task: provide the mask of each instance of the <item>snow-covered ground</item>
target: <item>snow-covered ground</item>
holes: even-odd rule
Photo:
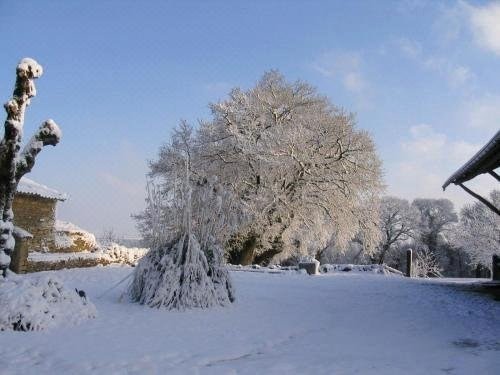
[[[497,374],[500,366],[500,303],[482,295],[466,292],[435,282],[367,274],[341,273],[312,276],[295,273],[270,273],[232,272],[237,292],[237,302],[230,307],[203,311],[173,312],[161,311],[119,300],[125,283],[98,297],[133,271],[129,266],[111,266],[54,271],[66,286],[85,290],[97,308],[98,317],[73,327],[59,328],[44,332],[0,332],[0,374],[317,374]]]

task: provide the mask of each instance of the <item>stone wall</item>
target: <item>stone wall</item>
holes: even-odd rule
[[[111,264],[111,261],[102,258],[98,258],[84,259],[79,258],[77,259],[71,259],[52,262],[38,262],[28,261],[26,268],[27,272],[36,272],[52,270],[57,270],[69,268],[77,268],[94,267],[100,265],[104,266]]]
[[[24,229],[33,235],[32,239],[27,240],[27,245],[30,250],[42,251],[48,249],[53,251],[55,248],[55,238],[54,225],[55,227],[56,200],[43,198],[33,195],[18,193],[15,197],[13,202],[14,220],[15,225]]]

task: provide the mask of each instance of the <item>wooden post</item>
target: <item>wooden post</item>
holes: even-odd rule
[[[492,280],[496,281],[500,281],[500,256],[496,254],[495,253],[492,257],[492,271],[491,276],[492,274]]]
[[[412,249],[408,249],[406,253],[406,275],[407,277],[411,277],[412,275]]]

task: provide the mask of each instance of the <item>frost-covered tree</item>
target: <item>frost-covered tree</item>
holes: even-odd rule
[[[26,108],[30,103],[31,98],[36,95],[34,80],[42,75],[43,69],[36,61],[30,58],[25,58],[20,61],[16,69],[16,80],[12,98],[4,105],[7,115],[4,127],[4,135],[0,143],[0,256],[0,268],[5,276],[10,263],[10,255],[14,248],[15,242],[13,235],[13,218],[12,204],[18,184],[23,175],[31,171],[35,163],[36,157],[43,147],[47,145],[55,146],[60,141],[61,133],[56,123],[50,119],[44,122],[28,143],[21,149],[25,112]]]
[[[211,170],[206,165],[205,161],[200,155],[200,144],[192,127],[186,121],[181,121],[180,125],[174,130],[170,141],[162,146],[157,160],[150,162],[150,168],[146,211],[134,216],[137,220],[140,231],[145,239],[154,245],[159,236],[162,242],[170,240],[176,235],[176,230],[181,226],[184,215],[185,186],[185,158],[189,157],[189,177],[191,205],[191,228],[203,246],[211,240],[223,244],[231,234],[245,218],[245,212],[236,196],[221,184],[216,175],[211,174]]]
[[[249,90],[233,89],[227,100],[211,105],[213,119],[201,123],[199,131],[200,154],[211,175],[217,176],[219,182],[237,196],[251,218],[229,241],[230,251],[244,252],[240,258],[244,263],[278,261],[297,253],[314,255],[333,239],[341,247],[362,231],[366,245],[374,245],[378,239],[378,196],[382,189],[380,162],[370,135],[356,128],[355,117],[334,106],[311,86],[302,82],[288,83],[280,73],[273,71],[265,74],[257,85]]]
[[[390,249],[400,243],[414,236],[417,228],[419,216],[419,211],[406,200],[395,197],[386,196],[381,199],[380,212],[380,219],[381,239],[377,248],[376,261],[380,264],[384,263],[386,257]]]
[[[473,264],[482,266],[491,269],[492,254],[500,254],[500,217],[479,201],[465,206],[461,210],[459,225],[454,230],[453,242],[464,250],[469,256]],[[500,190],[495,190],[490,193],[490,200],[496,207],[500,207]]]
[[[228,226],[225,208],[228,200],[215,179],[197,174],[196,146],[193,141],[192,130],[184,121],[173,134],[171,142],[163,147],[161,163],[152,163],[151,177],[157,179],[156,183],[149,186],[148,209],[142,215],[141,222],[150,226],[149,238],[151,249],[140,261],[134,273],[134,278],[129,290],[132,300],[154,307],[170,309],[205,308],[218,305],[225,306],[234,300],[234,293],[229,274],[224,264],[223,252],[219,239],[224,237],[222,230]]]
[[[411,204],[419,211],[418,234],[415,238],[415,248],[416,252],[429,250],[436,259],[444,275],[456,275],[460,260],[461,254],[454,248],[450,242],[450,238],[454,227],[458,221],[458,216],[454,210],[453,203],[447,199],[415,199]]]

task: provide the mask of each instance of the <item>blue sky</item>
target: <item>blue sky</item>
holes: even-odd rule
[[[11,96],[16,63],[23,57],[33,57],[44,66],[44,74],[37,82],[38,95],[28,110],[25,127],[25,139],[47,118],[53,118],[63,129],[63,138],[60,144],[41,153],[30,178],[67,193],[72,197],[59,207],[58,216],[97,233],[112,227],[118,234],[135,235],[134,223],[129,214],[143,209],[147,164],[181,118],[192,122],[209,116],[208,103],[223,99],[232,86],[250,88],[266,70],[278,69],[290,80],[302,79],[314,85],[335,104],[356,113],[359,127],[368,130],[373,136],[384,164],[387,193],[411,199],[418,197],[447,197],[460,206],[471,199],[454,185],[443,194],[440,187],[446,178],[479,149],[500,128],[500,2],[496,1],[256,1],[203,1],[167,2],[108,1],[96,2],[66,1],[0,1],[0,33],[2,40],[0,59],[0,98],[5,102]],[[483,193],[499,186],[492,178],[484,177],[469,185]]]

